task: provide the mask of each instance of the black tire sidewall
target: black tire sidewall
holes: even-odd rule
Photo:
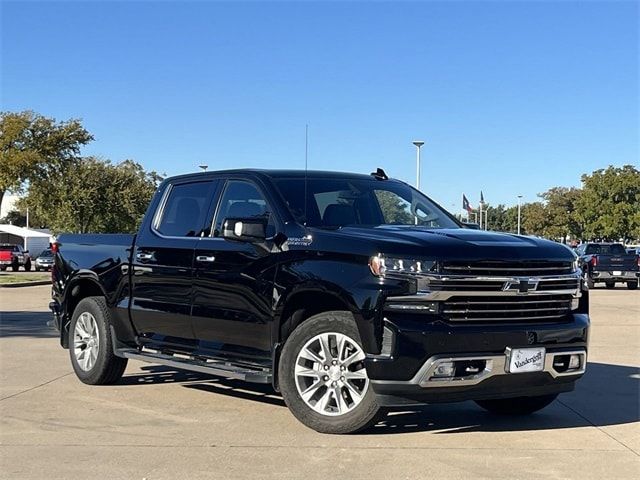
[[[296,328],[287,340],[283,349],[278,368],[278,375],[280,389],[285,402],[296,418],[309,427],[321,433],[353,433],[366,428],[374,422],[381,408],[377,405],[375,394],[370,383],[367,392],[359,405],[353,410],[343,415],[337,416],[324,416],[311,409],[300,396],[295,382],[294,369],[298,352],[308,340],[321,333],[332,332],[345,334],[354,340],[362,347],[361,339],[354,320],[351,314],[347,312],[326,312],[311,317]]]
[[[109,362],[113,361],[114,355],[110,349],[112,348],[111,335],[109,327],[110,321],[110,316],[104,300],[100,297],[89,297],[80,301],[76,307],[73,314],[69,329],[69,349],[72,366],[78,378],[84,383],[95,385],[104,383],[104,379],[107,371],[111,366]],[[75,356],[74,349],[74,332],[76,323],[81,314],[88,311],[95,319],[99,333],[99,349],[95,364],[89,371],[83,370],[79,365]]]

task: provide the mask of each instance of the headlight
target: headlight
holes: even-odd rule
[[[387,257],[380,254],[370,258],[368,263],[373,274],[377,276],[383,276],[391,274],[423,274],[435,271],[436,265],[436,261],[422,260],[418,260],[406,258]]]
[[[572,272],[574,272],[578,271],[579,265],[579,259],[580,258],[576,257],[573,262],[572,265]]]

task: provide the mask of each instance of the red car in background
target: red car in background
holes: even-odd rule
[[[22,246],[10,244],[0,244],[0,270],[5,271],[10,265],[13,271],[18,271],[20,266],[24,267],[25,271],[31,271],[31,259],[28,250],[24,250]]]

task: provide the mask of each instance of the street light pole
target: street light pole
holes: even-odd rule
[[[421,158],[421,148],[424,144],[426,142],[422,141],[414,141],[412,142],[416,147],[416,189],[420,190]]]
[[[518,213],[517,230],[517,234],[520,235],[521,233],[521,203],[522,195],[519,195],[517,196],[518,200]]]

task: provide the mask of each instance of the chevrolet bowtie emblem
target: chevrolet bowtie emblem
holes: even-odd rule
[[[516,291],[520,294],[526,294],[531,291],[535,291],[537,289],[539,281],[538,279],[528,278],[520,278],[507,281],[504,285],[503,288],[504,291]]]

